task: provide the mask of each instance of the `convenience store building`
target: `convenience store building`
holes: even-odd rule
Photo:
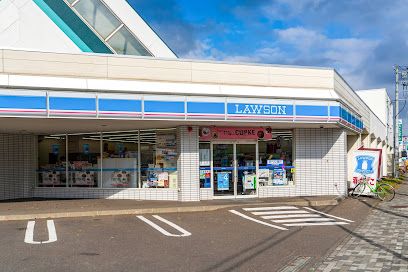
[[[3,0],[0,4],[0,13],[14,14],[0,31],[0,81],[0,187],[0,199],[33,198],[95,198],[194,201],[222,198],[233,198],[346,195],[350,172],[349,159],[353,151],[362,146],[382,149],[385,165],[390,161],[388,154],[393,154],[388,124],[384,124],[336,71],[330,68],[300,67],[218,62],[179,59],[125,1],[95,0],[91,1]]]

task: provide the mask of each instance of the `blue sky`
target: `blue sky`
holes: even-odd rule
[[[362,89],[386,87],[392,97],[394,92],[393,79],[393,64],[408,65],[408,23],[406,19],[408,12],[407,0],[388,1],[376,0],[279,0],[272,1],[260,0],[208,0],[204,1],[180,0],[127,0],[179,56],[183,58],[222,60],[231,61],[332,67],[338,70],[354,89]],[[403,114],[406,120],[408,105]],[[403,129],[408,132],[408,122]]]

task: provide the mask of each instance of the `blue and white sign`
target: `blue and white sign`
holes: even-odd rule
[[[370,186],[374,188],[376,185],[376,181],[382,176],[381,169],[382,169],[380,160],[381,156],[381,149],[376,150],[360,150],[354,151],[352,168],[353,170],[352,179],[350,185],[351,188],[354,188],[364,177],[368,179]],[[367,186],[364,194],[370,194],[370,190]]]
[[[357,166],[356,165],[355,172],[358,173],[365,175],[372,174],[374,173],[374,162],[376,158],[373,156],[365,155],[361,155],[363,156],[357,156],[355,157]]]
[[[284,165],[284,164],[283,160],[279,159],[278,160],[276,159],[274,160],[267,160],[267,166],[278,167],[283,167]]]
[[[230,172],[218,172],[217,175],[217,189],[218,191],[229,190],[229,188]]]
[[[359,132],[364,128],[364,124],[358,116],[336,102],[311,102],[303,100],[294,100],[250,99],[217,97],[157,95],[98,93],[66,92],[53,91],[49,92],[37,91],[18,91],[0,90],[0,115],[14,116],[33,115],[46,117],[65,116],[74,118],[81,117],[129,119],[141,119],[145,118],[156,119],[215,120],[277,121],[282,122],[329,122],[336,123],[353,130]]]
[[[227,103],[227,113],[230,115],[245,115],[268,116],[293,116],[293,105],[277,104],[257,104],[235,103]]]

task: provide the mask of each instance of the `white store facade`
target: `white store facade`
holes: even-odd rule
[[[345,195],[348,189],[351,153],[362,146],[383,149],[383,154],[392,154],[392,137],[386,133],[388,127],[334,69],[204,61],[179,59],[125,1],[95,0],[90,1],[4,0],[0,2],[0,16],[6,12],[11,15],[0,27],[0,72],[0,186],[0,199],[37,198],[96,198],[195,201],[223,198],[285,197],[295,196]],[[391,158],[383,155],[386,165]],[[388,175],[386,166],[382,175]]]

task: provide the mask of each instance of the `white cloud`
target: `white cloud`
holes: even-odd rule
[[[267,3],[261,7],[261,12],[265,15],[274,19],[279,19],[301,15],[303,12],[313,10],[319,8],[326,1],[322,0],[278,0]]]
[[[272,63],[281,64],[283,60],[284,55],[285,55],[279,48],[273,47],[264,47],[256,50],[252,54],[244,55],[226,55],[221,59],[228,61],[236,62],[259,63]]]
[[[188,52],[184,53],[182,57],[188,59],[206,59],[215,60],[216,56],[212,55],[215,53],[213,51],[215,50],[211,44],[211,41],[207,39],[203,41],[197,40],[194,41],[194,46],[191,46],[191,50],[187,51]]]
[[[280,42],[289,43],[295,45],[299,49],[303,51],[302,49],[310,49],[313,45],[317,45],[326,40],[325,36],[315,31],[306,29],[302,27],[297,27],[295,28],[291,28],[280,30],[276,30],[277,35]]]
[[[288,56],[291,63],[302,64],[317,64],[321,66],[327,66],[335,68],[349,80],[352,86],[359,88],[364,88],[366,80],[360,70],[380,43],[376,40],[352,38],[336,39],[331,39],[324,35],[315,31],[301,27],[296,28],[290,28],[276,31],[278,37],[276,43],[280,46],[289,45],[296,49]]]

